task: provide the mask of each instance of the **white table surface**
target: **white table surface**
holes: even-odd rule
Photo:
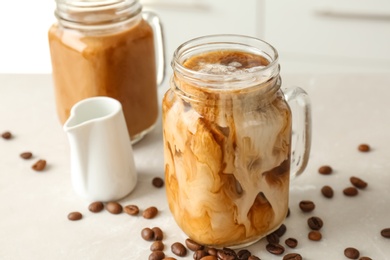
[[[69,146],[66,137],[56,117],[51,75],[0,75],[0,133],[11,131],[14,137],[9,140],[0,139],[0,259],[148,259],[150,243],[142,240],[140,233],[143,228],[159,226],[163,231],[166,256],[174,256],[170,250],[171,244],[178,241],[183,243],[186,237],[176,225],[168,209],[164,190],[153,187],[150,181],[157,176],[163,177],[163,156],[161,119],[153,132],[133,147],[139,179],[136,189],[128,196],[119,202],[123,205],[136,204],[142,209],[156,205],[160,211],[156,218],[148,220],[141,216],[135,217],[126,214],[114,215],[108,212],[92,213],[87,210],[89,202],[81,199],[73,192],[70,181]],[[347,74],[335,75],[283,75],[284,88],[299,85],[308,92],[312,100],[313,130],[312,151],[309,164],[304,174],[292,182],[290,201],[291,216],[285,221],[287,232],[282,238],[281,243],[288,237],[295,237],[299,243],[296,249],[287,248],[285,253],[298,252],[307,260],[330,259],[346,259],[343,252],[346,247],[354,247],[360,250],[362,256],[368,256],[377,260],[390,259],[390,239],[383,238],[380,234],[381,229],[390,227],[390,75],[380,74],[359,75]],[[311,216],[320,216],[325,223],[322,229],[323,239],[317,243],[306,239],[309,229],[305,221]],[[360,177],[368,183],[367,189],[361,191],[357,197],[347,197],[342,194],[343,187],[351,186],[348,179],[352,176]],[[265,251],[266,242],[262,240],[247,248],[262,259],[283,259]],[[312,200],[317,204],[313,213],[302,213],[298,206],[300,200]],[[322,185],[331,185],[335,191],[334,199],[326,199],[319,193]],[[49,164],[44,172],[36,172],[31,169],[32,164],[39,159],[45,159]],[[332,175],[324,176],[317,173],[317,169],[326,163],[335,169]],[[68,221],[67,216],[70,211],[80,211],[84,218],[79,221]],[[368,143],[373,149],[368,153],[360,153],[356,147],[361,143]],[[20,159],[19,153],[30,150],[35,156],[29,160]],[[192,253],[188,253],[186,257],[176,259],[192,259]],[[161,95],[167,87],[166,83],[160,90]]]

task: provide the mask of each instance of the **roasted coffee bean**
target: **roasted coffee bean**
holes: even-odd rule
[[[218,250],[217,253],[218,259],[225,260],[235,260],[237,257],[235,251],[229,248],[223,248],[222,250]]]
[[[142,238],[147,241],[153,241],[154,239],[154,231],[152,229],[148,228],[144,228],[143,230],[142,228],[141,234]]]
[[[24,159],[28,159],[32,158],[32,155],[34,155],[30,152],[24,152],[20,154],[20,157]]]
[[[386,228],[381,230],[381,235],[386,238],[390,238],[390,228]]]
[[[333,189],[329,186],[325,185],[327,186],[323,186],[321,190],[321,194],[322,193],[324,197],[328,198],[332,198],[334,194],[334,193]]]
[[[260,258],[254,255],[250,255],[252,256],[249,256],[248,260],[262,260]]]
[[[163,238],[163,234],[162,230],[158,227],[153,227],[152,230],[154,233],[154,240],[162,240]]]
[[[200,250],[196,250],[193,255],[193,259],[195,260],[199,260],[208,255],[208,253],[203,250],[199,249]]]
[[[153,178],[152,182],[153,186],[158,187],[156,188],[160,188],[163,187],[164,183],[163,179],[159,177],[154,177],[156,178]]]
[[[76,221],[82,219],[82,214],[79,212],[72,212],[68,214],[68,219],[72,221]]]
[[[204,248],[204,246],[199,244],[191,239],[187,238],[185,241],[186,246],[192,251],[203,250]]]
[[[301,260],[303,259],[301,255],[296,253],[290,253],[286,255],[283,258],[283,260]]]
[[[364,257],[360,257],[359,260],[373,260],[369,257],[363,256]]]
[[[139,210],[138,206],[134,205],[127,205],[124,207],[124,211],[128,214],[134,216],[139,214]]]
[[[151,219],[155,217],[158,213],[158,209],[155,207],[153,206],[148,208],[143,211],[143,217],[147,219]]]
[[[152,260],[163,260],[165,258],[165,254],[161,251],[153,251],[149,256],[149,258],[147,259]]]
[[[285,243],[288,247],[293,248],[297,247],[298,243],[297,239],[293,238],[289,238],[285,240]]]
[[[284,253],[285,249],[282,245],[278,244],[267,244],[266,246],[266,250],[271,253],[276,255],[280,255]]]
[[[348,187],[343,190],[344,195],[352,197],[350,196],[356,196],[358,194],[358,190],[354,187]]]
[[[299,205],[300,209],[304,212],[310,212],[314,210],[315,209],[315,205],[312,201],[306,200],[304,200],[299,203]]]
[[[282,237],[285,233],[287,229],[285,225],[283,223],[278,229],[273,232],[274,233],[275,233],[280,237]]]
[[[246,249],[243,249],[237,252],[237,256],[238,260],[246,260],[251,256],[251,252],[250,251]]]
[[[309,227],[313,230],[320,230],[323,226],[323,222],[321,218],[313,216],[314,217],[310,217],[307,222]]]
[[[104,208],[104,204],[102,202],[98,201],[91,203],[88,208],[89,210],[90,211],[96,213],[102,211]]]
[[[11,132],[7,131],[3,133],[1,134],[3,135],[1,135],[3,139],[6,139],[7,140],[12,138],[12,136]]]
[[[368,184],[364,181],[361,179],[357,177],[352,176],[350,179],[350,181],[353,185],[354,186],[357,188],[362,189],[366,188]]]
[[[123,209],[123,207],[117,202],[111,201],[106,204],[106,207],[107,211],[108,211],[113,214],[118,214],[122,213]]]
[[[318,171],[319,173],[324,175],[328,175],[332,173],[333,171],[333,170],[330,166],[326,165],[322,166],[318,169]]]
[[[310,232],[309,231],[308,237],[310,240],[315,241],[320,241],[322,238],[322,233],[321,235],[320,231],[315,230]]]
[[[178,260],[176,258],[170,257],[164,257],[163,260]]]
[[[206,251],[209,255],[217,256],[217,254],[218,250],[216,248],[210,247],[211,248],[207,248]]]
[[[45,169],[46,165],[46,160],[39,160],[34,164],[32,165],[32,169],[36,171],[43,171]]]
[[[200,259],[201,260],[218,260],[217,256],[211,255],[207,255],[209,256],[205,256]]]
[[[160,240],[156,240],[158,241],[155,241],[151,244],[150,249],[152,251],[163,251],[164,249],[164,245],[162,241]]]
[[[370,151],[370,146],[367,144],[361,144],[358,146],[358,150],[362,152],[366,152]]]
[[[268,242],[268,243],[273,244],[278,244],[280,240],[278,235],[274,232],[266,236],[266,238]]]
[[[360,255],[360,253],[357,249],[352,247],[349,247],[344,250],[344,254],[347,258],[354,259],[358,259]]]
[[[172,253],[173,253],[178,256],[182,256],[180,257],[186,256],[187,252],[187,251],[186,247],[183,244],[179,242],[176,242],[171,245],[171,249]]]

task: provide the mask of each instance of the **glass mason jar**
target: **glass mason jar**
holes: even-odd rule
[[[108,96],[116,99],[121,102],[126,120],[128,130],[133,143],[139,140],[154,127],[158,117],[157,85],[163,81],[164,75],[164,59],[162,29],[158,17],[151,13],[142,11],[142,7],[138,0],[56,0],[56,11],[57,23],[53,24],[48,32],[58,117],[63,125],[67,119],[72,106],[80,100],[94,96]]]
[[[310,148],[310,109],[308,97],[302,89],[298,88],[290,90],[284,94],[281,89],[277,51],[269,44],[259,39],[236,35],[212,35],[191,40],[181,45],[174,54],[172,62],[173,74],[169,89],[163,98],[163,127],[166,192],[170,209],[177,223],[189,237],[200,244],[221,247],[240,247],[253,243],[278,228],[286,218],[288,208],[290,175],[299,175],[307,165]],[[298,108],[297,118],[300,129],[296,130],[296,144],[295,151],[291,152],[292,142],[292,114],[285,96]]]

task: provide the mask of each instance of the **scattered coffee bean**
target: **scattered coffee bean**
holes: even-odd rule
[[[28,159],[32,158],[32,153],[30,152],[24,152],[20,154],[20,157],[27,160]]]
[[[350,179],[350,181],[353,185],[354,186],[357,188],[362,189],[366,188],[368,184],[364,181],[361,179],[357,177],[352,176]]]
[[[152,260],[163,260],[165,258],[165,254],[161,251],[153,251],[149,256],[149,258],[147,259]]]
[[[163,187],[164,183],[163,179],[159,177],[154,177],[156,178],[153,178],[152,182],[153,186],[158,187],[156,188],[160,188]]]
[[[106,207],[107,211],[108,211],[113,214],[118,214],[122,213],[123,209],[123,207],[117,202],[111,201],[106,204]]]
[[[328,175],[332,173],[333,171],[333,170],[330,166],[326,165],[322,166],[318,169],[318,171],[319,173],[324,175]]]
[[[381,235],[386,238],[390,238],[390,228],[386,228],[381,230]]]
[[[306,200],[304,200],[299,203],[299,205],[300,209],[304,212],[310,212],[314,210],[315,209],[315,205],[312,201]]]
[[[43,171],[45,169],[46,165],[46,160],[39,160],[32,166],[32,170],[33,169],[36,171]]]
[[[358,146],[358,150],[362,152],[366,152],[370,151],[370,146],[367,144],[361,144]]]
[[[238,260],[246,260],[251,256],[251,252],[250,251],[246,249],[243,249],[237,252],[237,256]]]
[[[7,131],[3,133],[1,134],[3,135],[1,135],[3,139],[4,139],[8,140],[12,138],[12,136],[11,132]]]
[[[271,253],[276,255],[280,255],[284,253],[285,249],[282,245],[278,244],[267,244],[266,246],[266,250]]]
[[[328,198],[332,198],[334,194],[334,193],[333,189],[329,186],[325,185],[327,186],[323,186],[321,190],[321,194],[322,193],[324,197]]]
[[[186,247],[183,244],[179,242],[176,242],[171,245],[171,249],[172,253],[173,253],[178,256],[182,256],[180,257],[186,256],[187,252],[187,251]]]
[[[199,244],[191,239],[187,238],[185,241],[186,246],[192,251],[203,250],[204,248],[204,246]]]
[[[314,230],[315,231],[310,231],[308,235],[308,238],[313,241],[318,241],[322,239],[322,233],[321,235],[320,231]]]
[[[217,256],[211,255],[207,255],[209,256],[205,256],[200,259],[201,260],[218,260]]]
[[[358,194],[358,190],[354,187],[348,187],[343,190],[344,195],[349,196],[356,196]]]
[[[134,205],[127,205],[124,207],[124,211],[128,214],[134,216],[139,214],[139,210],[138,206]]]
[[[141,235],[144,240],[149,241],[153,241],[154,239],[154,231],[152,229],[148,228],[145,228],[141,230]]]
[[[254,255],[252,255],[248,257],[248,260],[262,260],[260,258]]]
[[[278,244],[280,240],[278,235],[274,232],[266,236],[266,238],[268,242],[268,243],[273,244]]]
[[[310,217],[307,222],[309,227],[313,230],[320,230],[323,226],[323,222],[321,218],[313,216],[314,217]]]
[[[203,250],[196,250],[193,255],[193,259],[195,260],[199,260],[208,255],[207,252],[206,252]]]
[[[359,260],[373,260],[369,257],[363,256],[364,257],[360,257]]]
[[[68,219],[72,221],[76,221],[82,219],[82,214],[79,212],[72,212],[68,214]]]
[[[217,255],[218,259],[229,260],[236,260],[237,258],[237,256],[234,250],[229,248],[224,248],[222,249],[217,251]]]
[[[286,255],[283,258],[283,260],[301,260],[303,259],[301,255],[296,253],[290,253]]]
[[[209,255],[217,256],[217,254],[218,250],[216,248],[210,247],[211,248],[207,248],[206,251]]]
[[[287,230],[286,225],[282,224],[278,229],[273,232],[274,233],[275,233],[280,237],[281,237],[285,234],[286,230]]]
[[[152,230],[154,233],[154,240],[162,240],[163,238],[163,234],[162,230],[158,227],[153,227]]]
[[[89,210],[90,211],[95,213],[100,212],[104,209],[104,204],[102,202],[98,201],[91,203],[88,208]]]
[[[162,241],[160,240],[156,240],[158,241],[155,241],[151,244],[150,249],[152,251],[163,251],[164,247],[164,245]]]
[[[347,258],[352,259],[358,259],[360,255],[359,251],[355,248],[349,247],[344,250],[344,254]]]
[[[158,213],[158,209],[156,207],[152,206],[153,207],[150,207],[144,210],[143,215],[143,217],[147,219],[151,219],[155,217]]]
[[[164,257],[163,260],[178,260],[176,258],[170,257]]]
[[[288,247],[293,248],[297,247],[298,243],[297,239],[293,238],[289,238],[285,240],[285,243]]]

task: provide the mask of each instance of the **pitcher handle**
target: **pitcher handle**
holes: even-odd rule
[[[163,81],[165,77],[165,42],[164,38],[162,25],[158,16],[152,12],[148,11],[143,11],[142,14],[143,19],[149,23],[153,30],[154,36],[154,41],[156,52],[156,59],[157,81],[157,85],[160,85]]]
[[[307,93],[303,89],[299,87],[295,87],[290,89],[284,90],[285,97],[291,108],[293,115],[293,126],[291,160],[291,176],[296,177],[300,175],[305,169],[308,163],[310,153],[312,132],[311,131],[312,120],[311,117],[311,107],[309,97]]]

